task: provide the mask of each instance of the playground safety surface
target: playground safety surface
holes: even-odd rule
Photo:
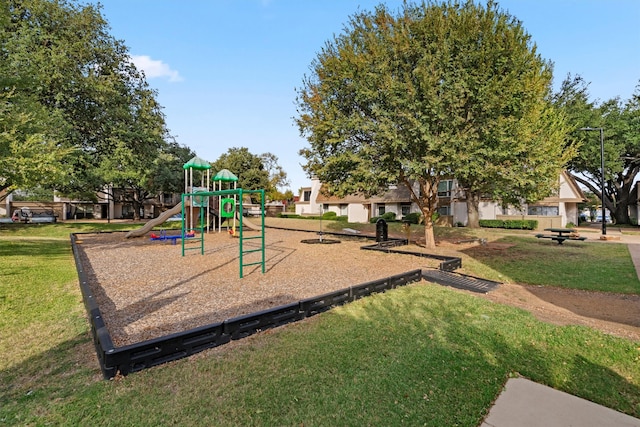
[[[88,282],[114,344],[118,347],[160,337],[268,309],[367,282],[422,268],[436,268],[440,261],[426,258],[361,250],[366,241],[352,238],[344,239],[340,245],[306,245],[300,242],[315,235],[308,232],[266,229],[266,273],[261,273],[260,267],[245,268],[243,280],[239,278],[239,255],[238,240],[225,233],[210,232],[205,237],[205,255],[193,251],[182,257],[180,246],[166,241],[152,241],[147,238],[125,239],[124,233],[106,233],[80,235],[79,254],[83,261]],[[425,251],[418,246],[406,246],[416,251]]]

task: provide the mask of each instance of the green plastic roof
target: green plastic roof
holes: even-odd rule
[[[217,173],[212,179],[213,181],[217,181],[230,182],[238,181],[238,178],[233,173],[226,169],[223,169]]]
[[[211,167],[210,163],[196,156],[183,165],[183,169],[187,169],[206,170],[210,169]]]

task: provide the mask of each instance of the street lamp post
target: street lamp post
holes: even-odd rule
[[[603,128],[597,128],[585,127],[578,130],[585,131],[599,131],[600,135],[600,144],[601,166],[601,199],[602,221],[602,232],[603,236],[606,235],[606,227],[605,204],[605,172],[604,149],[604,143]]]

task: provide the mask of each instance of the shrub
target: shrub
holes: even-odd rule
[[[337,221],[344,222],[348,222],[348,216],[344,215],[342,216],[338,216],[334,219]]]
[[[488,228],[494,228],[517,229],[532,230],[537,229],[538,221],[534,220],[480,220],[479,222],[481,227]]]
[[[394,222],[396,219],[396,213],[392,212],[385,212],[382,216],[383,219],[388,222]]]
[[[412,212],[414,213],[408,213],[410,214],[404,216],[403,220],[408,222],[412,224],[419,224],[421,218],[421,214],[417,212]]]
[[[337,216],[336,212],[331,211],[327,211],[322,215],[322,219],[335,219]]]
[[[370,219],[370,223],[376,223],[377,221],[380,217],[379,217],[375,216],[377,217],[373,217]]]

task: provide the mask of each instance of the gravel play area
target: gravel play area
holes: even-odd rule
[[[272,229],[266,229],[266,271],[262,274],[260,266],[244,267],[244,278],[239,278],[239,240],[226,233],[211,232],[205,235],[205,251],[203,256],[199,250],[189,251],[182,257],[180,239],[175,246],[170,241],[152,241],[147,238],[126,239],[123,233],[103,233],[78,235],[80,254],[85,264],[90,286],[96,298],[105,322],[115,345],[122,346],[222,321],[227,319],[294,302],[369,281],[387,277],[419,268],[437,267],[439,261],[413,256],[360,250],[360,247],[373,242],[361,239],[341,239],[340,244],[303,244],[301,240],[318,238],[315,233]],[[259,261],[260,251],[245,256],[245,263]],[[259,245],[260,239],[245,240],[245,247]]]

